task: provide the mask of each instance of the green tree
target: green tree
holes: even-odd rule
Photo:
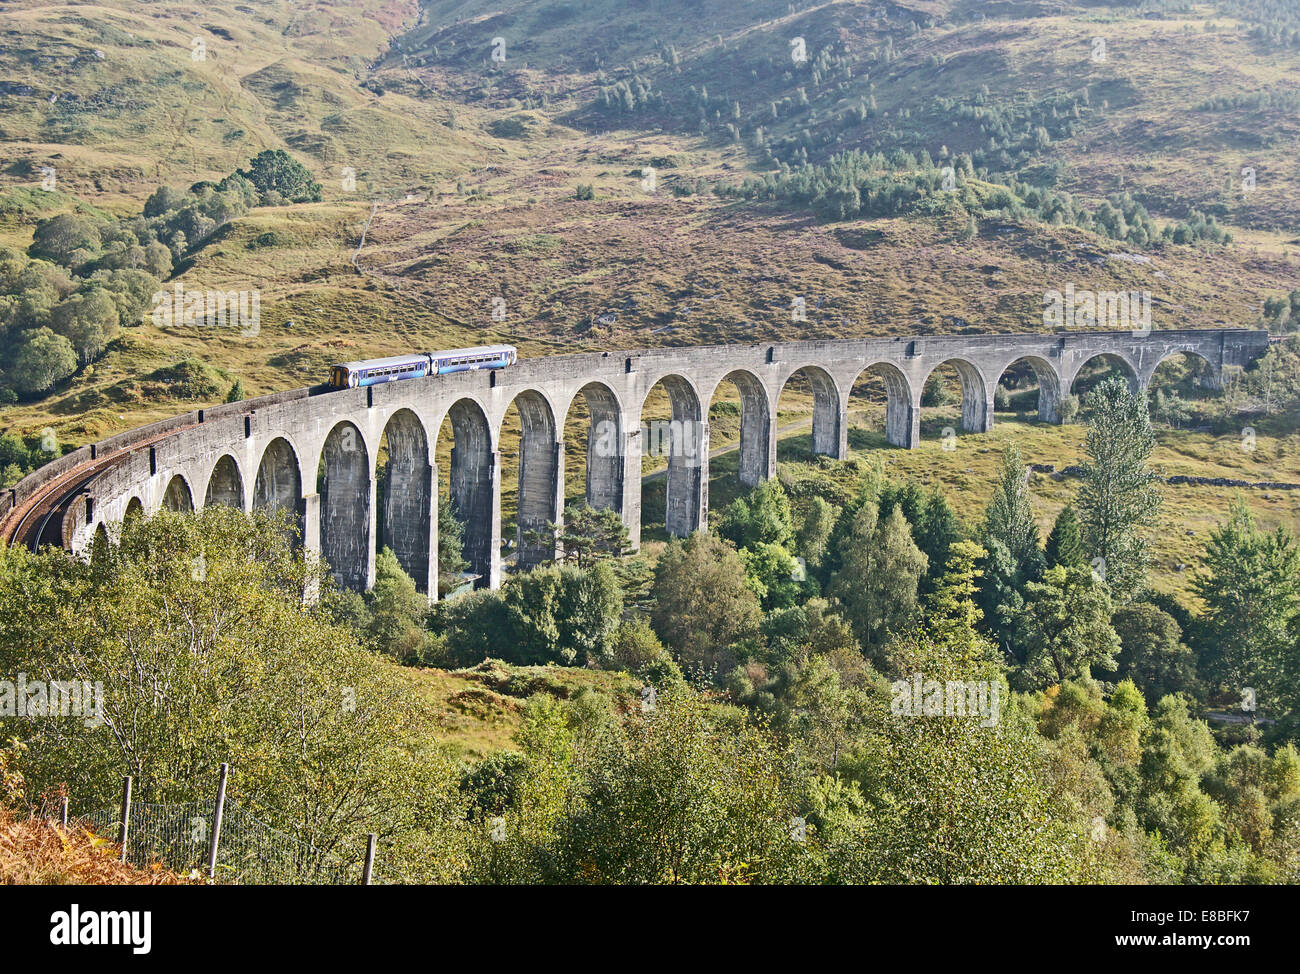
[[[1155,701],[1169,694],[1193,690],[1195,686],[1195,659],[1190,649],[1183,644],[1181,629],[1173,617],[1149,602],[1135,602],[1115,609],[1111,623],[1120,641],[1117,672],[1121,678],[1130,680],[1143,690],[1149,700]]]
[[[748,583],[743,559],[729,543],[713,534],[697,532],[684,539],[670,542],[656,567],[652,590],[653,606],[651,619],[656,631],[685,668],[721,674],[732,669],[740,643],[755,636],[763,616],[759,601]]]
[[[547,524],[548,537],[558,537],[564,562],[571,562],[580,568],[589,567],[600,559],[621,557],[630,551],[627,528],[619,514],[615,510],[593,508],[584,503],[566,507],[563,525]]]
[[[1000,479],[986,510],[984,524],[984,537],[1002,543],[1010,554],[1017,569],[1036,574],[1031,567],[1040,557],[1038,529],[1030,506],[1027,470],[1018,447],[1012,442],[1004,450]]]
[[[33,242],[29,250],[30,256],[47,259],[57,264],[75,268],[97,257],[101,241],[100,227],[94,220],[78,214],[68,213],[39,221],[33,235]]]
[[[1233,499],[1228,519],[1210,531],[1203,568],[1194,575],[1191,586],[1205,605],[1200,621],[1202,662],[1209,675],[1237,695],[1246,687],[1255,688],[1286,708],[1300,700],[1295,689],[1298,676],[1291,629],[1300,614],[1300,552],[1290,532],[1282,525],[1270,533],[1260,530],[1241,496]]]
[[[118,331],[119,321],[118,307],[107,290],[101,288],[95,288],[85,293],[74,295],[51,310],[51,326],[55,332],[67,338],[77,353],[80,364],[85,365],[99,356],[108,342]]]
[[[961,659],[973,660],[985,651],[976,627],[984,615],[976,605],[977,581],[981,574],[978,565],[986,555],[985,550],[973,542],[963,540],[954,543],[950,548],[946,570],[926,603],[926,623],[935,640]]]
[[[264,150],[253,158],[247,170],[239,170],[237,174],[248,180],[260,195],[263,205],[272,205],[282,202],[319,202],[322,198],[322,186],[313,179],[309,170],[282,149]]]
[[[1063,565],[1067,567],[1077,567],[1088,563],[1084,550],[1080,526],[1073,506],[1068,504],[1058,514],[1045,546],[1045,555],[1048,567]]]
[[[836,521],[839,515],[839,509],[820,496],[815,496],[809,500],[807,507],[799,521],[799,525],[795,540],[796,551],[804,558],[808,568],[815,571],[821,566]]]
[[[424,627],[429,605],[427,597],[418,591],[414,581],[404,570],[391,549],[385,547],[376,556],[376,583],[367,596],[369,615],[368,633],[373,648],[409,663],[428,663],[435,649],[432,638]]]
[[[320,564],[308,565],[275,520],[215,505],[193,514],[160,513],[128,519],[108,554],[85,564],[53,551],[36,557],[19,548],[0,549],[0,672],[26,671],[34,679],[103,682],[102,725],[88,726],[83,716],[19,722],[25,748],[23,772],[35,793],[68,782],[73,807],[97,807],[115,802],[123,775],[133,775],[135,797],[142,802],[209,801],[220,763],[230,762],[232,798],[247,811],[293,829],[320,851],[354,853],[355,836],[378,832],[393,877],[410,879],[411,851],[419,847],[432,863],[448,862],[458,801],[456,763],[420,728],[433,727],[433,714],[398,676],[316,608],[304,604],[305,593],[329,584]]]
[[[68,339],[46,328],[38,328],[21,333],[19,346],[8,371],[8,379],[19,392],[31,395],[37,395],[47,392],[55,385],[73,374],[77,367],[77,355]]]
[[[895,506],[883,521],[879,518],[877,505],[868,503],[858,510],[840,556],[841,567],[832,579],[829,591],[843,607],[843,612],[865,654],[875,655],[893,633],[902,632],[911,622],[916,611],[918,583],[927,566],[927,558],[915,545],[901,507]]]
[[[462,584],[461,576],[469,567],[469,562],[464,556],[464,523],[458,518],[448,497],[444,495],[440,500],[438,506],[438,581],[439,597],[443,598]]]
[[[1022,644],[1030,648],[1025,668],[1028,677],[1040,685],[1088,675],[1088,668],[1094,664],[1112,671],[1117,665],[1113,655],[1119,648],[1119,641],[1110,625],[1112,606],[1105,586],[1089,568],[1057,566],[1046,571],[1041,582],[1028,582],[1025,587],[1025,606],[1018,620]]]
[[[1084,463],[1078,504],[1086,554],[1103,559],[1104,578],[1119,602],[1129,601],[1141,588],[1145,579],[1147,546],[1141,532],[1153,525],[1161,502],[1158,475],[1146,466],[1156,443],[1144,397],[1132,395],[1122,377],[1112,377],[1098,384],[1086,398],[1089,427],[1086,442],[1088,460]]]
[[[753,489],[745,497],[739,498],[726,508],[718,528],[718,533],[741,549],[759,544],[774,544],[789,548],[793,537],[793,517],[787,493],[779,479],[771,478]]]

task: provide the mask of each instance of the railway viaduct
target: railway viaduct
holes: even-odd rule
[[[679,537],[708,524],[709,404],[721,382],[732,382],[741,396],[739,476],[749,486],[775,474],[778,397],[793,376],[805,375],[815,397],[812,436],[815,452],[842,459],[847,453],[847,404],[854,382],[866,372],[881,376],[887,394],[886,439],[899,448],[919,445],[922,388],[931,371],[950,363],[961,379],[963,430],[981,433],[992,428],[996,383],[1008,368],[1025,361],[1038,378],[1040,420],[1059,421],[1059,405],[1085,364],[1100,355],[1122,362],[1135,389],[1145,388],[1161,360],[1182,352],[1205,360],[1212,381],[1221,381],[1225,368],[1248,365],[1268,347],[1266,332],[1226,329],[940,336],[669,348],[523,359],[511,368],[408,380],[354,390],[302,389],[192,412],[67,454],[0,495],[0,536],[20,542],[60,544],[77,555],[88,550],[95,536],[137,511],[180,510],[216,505],[285,511],[297,522],[303,546],[325,558],[340,583],[358,590],[373,585],[377,543],[389,546],[423,592],[436,593],[438,471],[433,460],[436,436],[449,416],[453,438],[449,475],[451,501],[466,526],[465,554],[480,584],[497,587],[502,573],[500,433],[508,407],[517,405],[521,422],[517,527],[518,563],[533,564],[554,556],[554,544],[535,544],[536,533],[562,518],[564,498],[564,423],[579,396],[589,409],[585,494],[590,505],[619,512],[635,545],[641,536],[641,459],[646,452],[668,453],[666,528]],[[672,421],[655,428],[660,443],[643,444],[642,409],[648,393],[662,383],[671,401]],[[386,436],[388,488],[381,504],[376,479],[380,440]]]

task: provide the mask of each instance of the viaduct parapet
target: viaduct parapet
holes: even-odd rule
[[[642,444],[642,409],[650,391],[661,383],[671,400],[672,417],[660,447],[668,456],[666,528],[679,537],[708,525],[709,404],[721,382],[733,383],[741,398],[739,477],[751,486],[775,474],[778,398],[791,377],[804,375],[814,394],[812,438],[815,451],[838,459],[847,456],[847,403],[855,381],[866,372],[880,376],[887,394],[886,439],[899,448],[919,445],[922,389],[933,370],[949,363],[961,378],[963,430],[980,433],[992,428],[996,384],[1007,369],[1024,361],[1038,377],[1040,420],[1058,422],[1060,403],[1087,362],[1104,354],[1122,363],[1135,389],[1146,387],[1161,360],[1182,352],[1205,360],[1211,380],[1221,383],[1225,368],[1248,365],[1268,348],[1267,332],[1236,329],[887,338],[671,348],[525,359],[506,369],[400,381],[356,390],[301,389],[198,411],[77,450],[36,472],[0,496],[0,522],[15,541],[58,543],[78,555],[87,551],[98,531],[111,531],[132,512],[195,509],[214,504],[285,511],[297,522],[305,548],[324,557],[341,584],[359,590],[373,585],[377,546],[389,546],[423,592],[437,593],[437,511],[440,477],[434,461],[437,433],[450,417],[453,440],[447,482],[456,513],[466,524],[465,554],[482,585],[499,586],[502,570],[500,437],[507,409],[514,403],[520,418],[516,553],[522,566],[554,557],[554,544],[536,539],[564,515],[564,422],[580,398],[587,409],[586,498],[591,506],[618,511],[635,546],[641,535],[642,456],[656,444]],[[380,440],[386,436],[387,488],[381,502],[376,479]]]

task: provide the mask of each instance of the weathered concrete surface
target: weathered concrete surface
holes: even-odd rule
[[[886,437],[894,446],[915,447],[920,439],[921,390],[933,369],[950,362],[962,378],[962,427],[973,432],[991,428],[997,379],[1012,365],[1025,359],[1039,377],[1041,418],[1053,420],[1084,363],[1100,355],[1113,355],[1126,366],[1135,387],[1146,387],[1160,361],[1179,352],[1204,358],[1215,382],[1228,366],[1246,366],[1268,348],[1266,332],[1228,329],[1169,331],[924,337],[677,348],[524,359],[509,369],[409,380],[356,391],[301,390],[206,410],[137,433],[151,443],[134,450],[128,433],[89,450],[120,450],[125,457],[84,487],[85,503],[70,504],[61,530],[65,545],[76,553],[87,549],[98,525],[119,522],[133,501],[144,509],[212,503],[284,510],[296,519],[305,547],[326,557],[341,582],[358,588],[373,584],[376,535],[380,533],[424,591],[436,592],[436,473],[430,463],[441,422],[450,416],[454,441],[449,475],[451,504],[466,523],[466,555],[482,584],[496,586],[501,579],[500,433],[507,408],[517,404],[522,422],[518,538],[521,561],[530,564],[553,556],[551,538],[529,542],[563,514],[563,424],[576,399],[583,397],[591,417],[586,476],[588,503],[620,512],[634,544],[640,543],[642,406],[652,388],[662,382],[672,402],[672,422],[651,432],[668,450],[667,529],[680,536],[708,524],[708,406],[721,382],[733,382],[742,396],[740,477],[753,484],[774,473],[777,405],[781,390],[796,372],[808,376],[814,392],[813,444],[818,452],[842,458],[847,452],[847,399],[855,381],[866,371],[883,376],[887,394]],[[377,447],[386,433],[390,454],[382,518],[377,532]],[[0,498],[0,515],[39,488],[40,471]]]

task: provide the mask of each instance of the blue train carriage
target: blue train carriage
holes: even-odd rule
[[[330,386],[337,389],[354,388],[379,384],[402,379],[423,377],[430,374],[429,356],[421,354],[407,355],[338,364],[332,367],[330,375]]]
[[[397,380],[489,368],[504,368],[517,362],[517,351],[514,346],[496,345],[449,350],[427,354],[415,354],[337,364],[331,368],[329,386],[338,389],[363,387]]]
[[[504,368],[514,364],[517,360],[517,350],[513,345],[491,345],[430,353],[429,357],[433,373],[439,374],[486,369]]]

